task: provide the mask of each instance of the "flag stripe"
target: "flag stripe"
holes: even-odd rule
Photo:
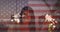
[[[30,6],[35,6],[33,7],[40,6],[44,6],[42,7],[47,6],[46,4],[27,4]],[[58,5],[53,5],[59,7],[60,5],[60,4],[56,4]],[[47,5],[49,6],[51,6],[51,5]]]

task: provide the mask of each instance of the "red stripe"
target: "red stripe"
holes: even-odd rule
[[[47,6],[46,4],[27,4],[30,6],[36,6],[34,7],[39,6]],[[53,5],[56,6],[60,6],[60,4],[56,4],[58,5]],[[48,5],[48,7],[49,6],[51,5]]]
[[[18,24],[11,22],[13,23],[10,22],[0,22],[0,24],[4,24],[3,23],[6,25],[6,24],[9,25],[7,24],[16,25],[20,25],[22,24]],[[46,25],[50,23],[47,22],[43,22],[45,21],[41,22],[40,21],[38,22],[36,21],[37,24],[45,24]],[[36,22],[31,22],[33,24]],[[59,24],[60,24],[60,22],[56,23]],[[28,22],[27,21],[27,23],[28,23]]]
[[[27,31],[30,29],[28,28],[27,28],[23,29],[25,28],[21,29],[21,27],[19,28],[9,28],[9,30],[17,30],[25,31],[23,30]],[[48,30],[48,26],[47,28],[45,27],[46,28],[43,27],[41,28],[37,28],[35,29],[41,30]],[[8,30],[7,28],[0,28],[0,30]],[[59,29],[56,28],[56,29],[53,30],[60,30],[60,27]],[[34,29],[36,28],[32,28]]]
[[[60,18],[60,16],[52,16],[52,18]],[[39,18],[43,18],[44,20],[45,16],[38,16]]]
[[[18,27],[20,28],[9,28],[9,30],[29,30],[29,28],[24,28]],[[0,30],[7,30],[7,28],[0,28]]]
[[[37,13],[44,12],[50,12],[51,11],[53,13],[55,11],[58,13],[60,13],[60,10],[38,10],[34,10],[34,12],[39,12]]]
[[[44,28],[35,28],[42,31],[44,30],[48,30],[48,26],[47,28],[45,27],[46,28],[42,27]],[[59,29],[55,28],[54,30],[60,30],[60,27]]]

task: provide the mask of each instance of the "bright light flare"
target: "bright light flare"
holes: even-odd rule
[[[48,21],[52,21],[52,19],[51,15],[46,14],[45,19]]]
[[[21,21],[18,19],[13,19],[18,23]]]
[[[56,25],[54,24],[58,22],[54,19],[53,19],[51,15],[46,14],[45,19],[46,23],[48,21],[49,22],[53,22],[49,24],[49,27],[52,27],[53,30],[56,26]],[[49,29],[50,29],[51,28],[49,28]]]
[[[18,23],[20,22],[20,19],[18,18],[22,17],[18,14],[20,13],[16,14],[13,16],[11,16],[15,18],[10,20],[13,22],[14,21]]]

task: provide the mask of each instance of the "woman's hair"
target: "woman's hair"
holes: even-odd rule
[[[25,11],[30,11],[28,12],[29,14],[29,15],[31,18],[28,25],[29,25],[30,31],[35,31],[35,21],[34,13],[32,8],[28,6],[24,6],[26,7],[23,7],[21,12],[20,15],[22,16]],[[23,24],[22,17],[20,17],[21,21],[21,24],[22,22]],[[30,27],[33,25],[34,27]]]
[[[33,19],[35,19],[34,14],[34,13],[31,7],[27,6],[25,6],[24,8],[23,6],[21,13],[20,14],[21,16],[23,15],[25,11],[29,11],[29,16],[31,17],[31,21]],[[22,17],[21,18],[22,23],[23,22],[22,19]]]

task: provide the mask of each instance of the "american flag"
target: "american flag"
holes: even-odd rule
[[[33,10],[34,11],[34,15],[35,15],[35,28],[37,29],[34,32],[48,32],[48,23],[44,23],[44,20],[45,20],[45,15],[51,13],[53,18],[57,20],[56,21],[58,21],[57,29],[54,30],[54,32],[60,32],[60,26],[59,26],[59,22],[60,22],[60,11],[59,11],[60,10],[60,3],[59,4],[60,0],[0,0],[0,19],[5,19],[5,20],[0,20],[0,21],[2,21],[2,22],[0,22],[0,24],[3,24],[0,26],[0,32],[5,32],[7,30],[7,32],[21,32],[21,30],[23,30],[22,32],[31,32],[28,30],[28,28],[25,28],[25,29],[24,28],[20,30],[21,27],[21,25],[14,23],[12,24],[12,22],[11,23],[9,19],[11,18],[11,14],[16,14],[16,13],[20,13],[22,9],[24,6],[28,6],[31,7]],[[25,27],[26,26],[27,27],[27,25],[22,25],[22,27]],[[56,2],[56,5],[53,5]],[[7,18],[8,20],[6,20]],[[26,30],[26,31],[23,31]],[[54,12],[54,11],[56,11]],[[4,21],[6,21],[4,22]],[[7,22],[6,22],[7,21]],[[23,30],[24,29],[24,30]],[[32,32],[33,32],[33,31]]]

